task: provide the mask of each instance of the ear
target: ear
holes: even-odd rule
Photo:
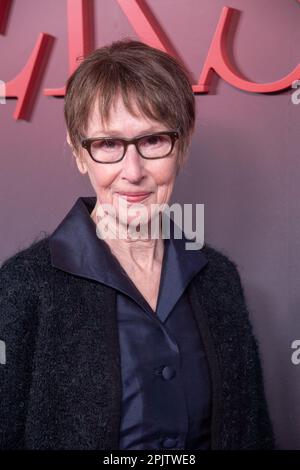
[[[83,174],[87,173],[87,167],[85,162],[82,156],[78,156],[74,154],[76,163],[77,165],[78,170]]]
[[[68,144],[74,156],[75,156],[75,149],[71,141],[71,139],[68,131],[67,130],[66,139]]]
[[[66,138],[67,142],[70,147],[74,157],[79,171],[83,174],[87,173],[87,168],[83,157],[77,153],[71,141],[69,133],[67,131],[67,135]]]

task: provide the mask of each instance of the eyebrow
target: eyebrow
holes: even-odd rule
[[[118,130],[114,129],[109,130],[105,131],[98,130],[94,133],[92,133],[91,137],[118,137],[122,138],[122,132]],[[161,132],[165,131],[167,129],[159,129],[159,128],[155,126],[148,127],[150,128],[145,129],[134,137],[137,137],[145,135],[152,133]]]

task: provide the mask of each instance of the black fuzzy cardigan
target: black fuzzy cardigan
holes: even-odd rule
[[[0,269],[0,339],[6,344],[6,364],[0,364],[0,449],[81,449],[118,450],[121,398],[121,377],[115,290],[98,282],[62,271],[52,266],[49,249],[49,237],[46,236],[7,260]],[[237,269],[228,258],[206,245],[202,250],[209,262],[194,278],[188,287],[188,293],[203,340],[210,369],[213,390],[212,449],[269,449],[274,447],[274,439],[265,397],[257,343],[253,334]]]

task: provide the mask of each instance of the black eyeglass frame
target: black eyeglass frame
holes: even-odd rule
[[[176,139],[179,139],[179,134],[177,130],[173,130],[169,131],[162,131],[154,133],[148,134],[143,135],[132,139],[127,138],[111,137],[103,137],[89,138],[85,138],[81,140],[81,146],[88,151],[90,156],[96,163],[109,164],[117,163],[121,161],[124,157],[126,153],[129,144],[134,144],[139,155],[143,158],[148,160],[152,160],[164,158],[168,156],[173,151]],[[92,156],[91,147],[92,143],[100,140],[110,141],[117,140],[122,142],[124,151],[122,157],[112,162],[105,162],[97,160]],[[169,152],[165,155],[160,157],[146,157],[140,152],[138,144],[143,139],[147,137],[156,136],[160,135],[167,135],[171,137],[171,148]]]

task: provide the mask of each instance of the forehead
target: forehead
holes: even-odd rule
[[[156,132],[162,130],[167,130],[167,127],[162,123],[156,120],[149,118],[143,114],[134,100],[133,99],[130,103],[133,113],[128,109],[127,109],[121,96],[119,94],[112,103],[110,107],[107,120],[103,119],[99,107],[99,101],[97,98],[92,105],[87,127],[87,133],[90,138],[96,135],[116,135],[121,136],[122,134],[130,136],[140,132]]]

